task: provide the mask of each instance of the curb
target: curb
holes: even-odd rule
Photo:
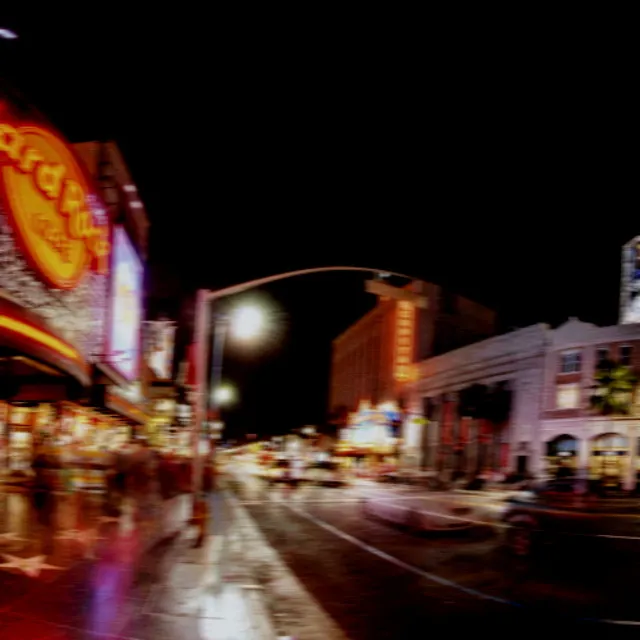
[[[267,565],[272,574],[267,590],[261,586],[249,587],[258,618],[265,623],[263,640],[272,640],[288,638],[299,640],[347,640],[347,636],[343,632],[287,566],[278,553],[264,537],[252,517],[236,497],[227,492],[226,496],[235,513],[235,519],[241,523],[240,529],[244,529],[240,541],[248,572],[252,580],[260,583],[251,570],[258,565]],[[276,605],[273,611],[268,605],[267,594]]]
[[[272,624],[268,609],[263,596],[261,587],[246,584],[242,586],[242,591],[251,619],[251,625],[253,629],[257,634],[256,640],[277,640],[278,636]],[[228,503],[232,510],[234,515],[234,528],[238,523],[237,513],[241,513],[241,518],[251,519],[246,511],[231,492],[227,488],[221,489],[224,500]],[[243,552],[242,556],[246,558],[246,541],[242,535],[238,535],[238,539],[242,548]],[[245,560],[241,573],[251,577],[251,568]],[[220,556],[223,548],[221,545],[220,550]]]

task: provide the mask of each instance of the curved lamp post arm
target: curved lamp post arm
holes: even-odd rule
[[[380,269],[350,266],[325,266],[292,271],[264,277],[216,290],[201,289],[197,291],[194,336],[194,360],[196,387],[194,395],[195,399],[195,405],[193,415],[194,422],[193,437],[193,490],[196,495],[200,492],[202,475],[201,461],[199,452],[202,426],[206,417],[205,413],[207,404],[207,328],[210,322],[211,314],[210,303],[217,299],[235,294],[273,282],[298,276],[337,271],[351,271],[373,273],[382,273],[411,280],[417,279],[409,275]]]

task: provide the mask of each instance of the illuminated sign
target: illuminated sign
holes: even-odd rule
[[[397,382],[408,382],[412,377],[412,368],[414,349],[415,315],[415,308],[413,304],[408,301],[401,300],[396,303],[396,323],[394,359],[394,377]]]
[[[145,356],[148,366],[159,380],[167,380],[171,378],[173,362],[174,342],[176,327],[175,323],[171,321],[150,321],[145,324]]]
[[[122,375],[131,382],[138,377],[140,350],[140,335],[142,311],[143,266],[137,253],[123,227],[119,226],[114,229],[112,265],[112,284],[110,304],[111,309],[107,355],[108,362]]]
[[[622,274],[622,279],[620,291],[620,322],[624,324],[629,323],[640,323],[640,237],[636,237],[623,247]]]
[[[73,348],[61,340],[46,332],[19,320],[4,315],[0,315],[0,328],[22,336],[27,338],[57,352],[67,358],[77,361],[82,361],[79,353]]]
[[[0,172],[3,195],[14,231],[27,260],[49,286],[59,289],[74,289],[89,267],[102,274],[107,272],[110,249],[107,219],[98,220],[90,205],[90,188],[82,170],[68,146],[56,135],[44,128],[31,125],[15,127],[7,123],[0,122]]]

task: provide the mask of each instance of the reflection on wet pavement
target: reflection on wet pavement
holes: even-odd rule
[[[202,549],[192,549],[193,540],[185,526],[179,536],[154,544],[163,508],[153,501],[128,500],[123,504],[120,517],[105,516],[103,498],[90,494],[50,495],[47,500],[36,504],[29,493],[0,493],[0,638],[66,640],[97,638],[155,640],[252,640],[253,634],[241,586],[230,581],[223,584],[220,564],[221,538],[218,534],[208,536]],[[178,500],[189,500],[189,496],[180,496]],[[212,504],[212,511],[221,509]]]

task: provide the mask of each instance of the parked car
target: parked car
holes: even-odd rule
[[[509,525],[505,530],[505,541],[508,549],[516,556],[526,557],[542,550],[546,544],[566,545],[568,549],[584,543],[609,547],[613,545],[617,551],[628,549],[636,553],[640,551],[640,500],[636,497],[606,495],[584,479],[571,477],[559,479],[536,485],[518,492],[507,498],[507,506],[503,518],[505,524]]]
[[[345,482],[344,474],[338,463],[330,461],[320,461],[311,464],[307,468],[304,475],[304,479],[309,482],[325,486],[342,486]]]

